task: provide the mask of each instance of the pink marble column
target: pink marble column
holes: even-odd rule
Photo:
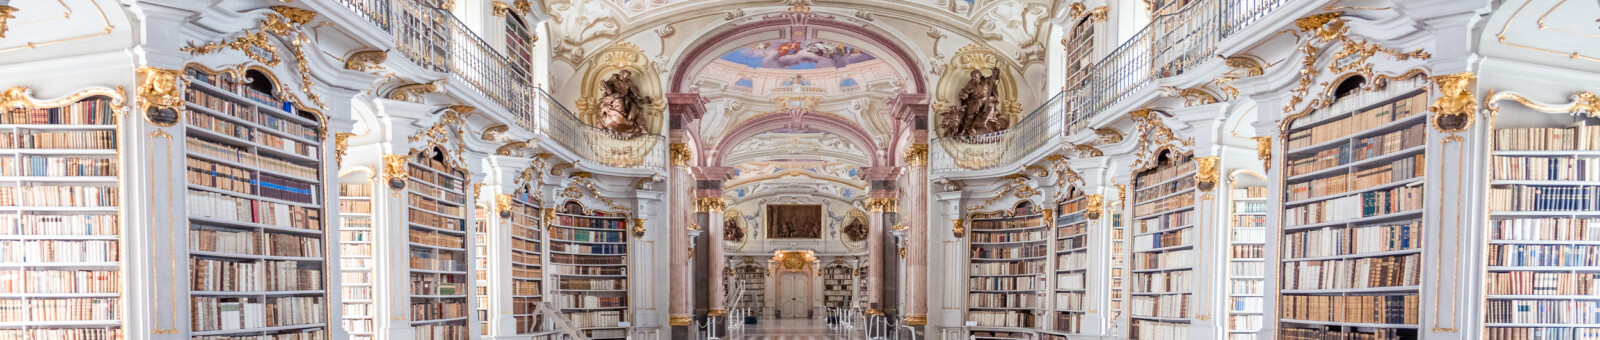
[[[883,244],[884,240],[884,215],[896,205],[893,198],[881,197],[867,199],[866,205],[869,210],[869,232],[868,242],[869,246],[868,253],[869,264],[868,281],[869,288],[868,293],[868,308],[866,313],[870,315],[882,315],[883,302],[882,293],[885,249]]]
[[[726,314],[726,302],[725,277],[724,272],[726,267],[723,243],[724,236],[723,213],[726,203],[722,197],[704,197],[699,199],[698,203],[708,214],[708,224],[706,228],[709,232],[708,244],[701,246],[708,250],[710,258],[709,272],[711,276],[709,281],[711,286],[710,307],[708,315],[713,316],[721,316]]]
[[[693,301],[691,291],[692,282],[689,228],[693,209],[689,190],[681,189],[694,187],[686,167],[691,156],[688,147],[681,143],[671,144],[672,163],[668,188],[675,188],[679,190],[670,190],[670,253],[674,254],[670,260],[670,281],[669,326],[691,326],[693,321]]]
[[[904,320],[907,325],[918,326],[926,325],[927,305],[927,289],[928,277],[927,273],[928,213],[928,191],[927,144],[913,144],[907,150],[904,158],[909,176],[909,185],[907,189],[908,211],[902,212],[901,216],[908,216],[910,224],[906,244],[907,281],[906,303],[907,309]]]

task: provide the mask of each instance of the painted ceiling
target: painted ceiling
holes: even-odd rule
[[[775,40],[752,44],[724,54],[719,59],[736,63],[752,68],[796,70],[809,70],[821,68],[840,68],[856,63],[874,60],[873,56],[862,50],[848,44],[816,40]]]

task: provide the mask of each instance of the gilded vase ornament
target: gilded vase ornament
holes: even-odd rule
[[[1010,119],[1001,108],[999,89],[1001,71],[999,66],[990,68],[991,75],[985,76],[980,69],[972,69],[969,81],[959,92],[957,105],[949,107],[941,114],[941,121],[939,125],[942,134],[946,136],[968,136],[985,134],[1004,130],[1010,127]]]
[[[1220,179],[1220,172],[1218,168],[1219,157],[1213,156],[1207,157],[1194,157],[1198,170],[1195,175],[1196,183],[1196,189],[1203,192],[1215,190]]]
[[[621,70],[614,74],[608,79],[602,82],[600,89],[599,110],[602,117],[601,128],[622,134],[624,138],[628,138],[647,133],[642,121],[647,104],[652,104],[652,99],[644,95],[635,83],[630,70]]]
[[[1471,72],[1464,72],[1455,74],[1433,77],[1439,89],[1440,96],[1428,109],[1434,113],[1433,122],[1435,128],[1442,132],[1448,133],[1465,131],[1473,122],[1478,105],[1477,101],[1471,90],[1471,84],[1477,77]]]

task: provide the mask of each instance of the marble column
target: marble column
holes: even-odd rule
[[[721,197],[701,197],[697,203],[708,215],[707,228],[710,232],[707,244],[702,246],[706,247],[710,258],[709,273],[710,271],[711,304],[707,316],[718,317],[726,315],[726,290],[724,286],[726,265],[725,250],[721,243],[724,238],[723,211],[727,202]]]
[[[869,265],[868,282],[869,287],[868,296],[868,308],[865,312],[870,315],[882,315],[884,278],[883,272],[885,265],[883,260],[885,255],[884,242],[885,214],[896,205],[893,198],[883,197],[869,198],[866,204],[869,210],[869,234],[868,261]]]
[[[907,301],[904,321],[906,325],[917,326],[926,325],[927,305],[928,221],[928,191],[927,144],[913,144],[908,149],[904,158],[909,175],[910,184],[907,189],[908,207],[909,211],[901,215],[909,217],[909,229],[906,241],[906,293]]]
[[[671,160],[669,191],[670,219],[669,230],[671,251],[674,255],[670,259],[670,274],[669,325],[674,327],[685,326],[692,326],[693,309],[691,291],[692,282],[689,231],[691,212],[689,189],[694,185],[686,169],[691,157],[690,150],[685,143],[672,143],[670,147]]]

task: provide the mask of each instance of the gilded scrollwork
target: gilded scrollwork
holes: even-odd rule
[[[1569,96],[1570,103],[1565,104],[1548,104],[1537,102],[1518,93],[1508,91],[1502,92],[1491,90],[1485,97],[1484,107],[1491,113],[1491,118],[1500,111],[1499,101],[1513,101],[1532,109],[1548,113],[1556,113],[1585,114],[1591,117],[1600,117],[1600,97],[1594,93],[1585,91],[1575,93]]]
[[[1465,131],[1474,121],[1478,105],[1477,99],[1473,94],[1472,85],[1477,76],[1471,71],[1433,77],[1432,80],[1437,84],[1439,91],[1439,98],[1427,109],[1434,113],[1433,125],[1438,131],[1448,133]]]
[[[1102,215],[1104,211],[1104,196],[1100,194],[1086,195],[1085,198],[1086,206],[1084,215],[1085,219],[1092,220],[1099,219]]]
[[[392,100],[413,102],[416,103],[422,103],[423,99],[422,95],[429,93],[440,93],[440,87],[433,83],[412,83],[398,86],[389,92],[385,97]]]
[[[404,155],[384,155],[384,169],[383,174],[388,186],[393,190],[399,190],[405,188],[409,175],[407,169],[408,156]]]
[[[177,70],[165,69],[150,67],[142,67],[136,72],[141,79],[140,84],[137,89],[140,110],[148,121],[156,126],[167,127],[176,125],[180,121],[183,111],[182,87],[184,83],[181,73]]]
[[[1219,157],[1215,156],[1210,156],[1206,157],[1194,157],[1193,159],[1197,166],[1197,171],[1194,176],[1196,180],[1196,189],[1203,192],[1208,192],[1217,188],[1220,180]]]
[[[1097,137],[1097,143],[1102,145],[1119,143],[1124,140],[1125,136],[1121,131],[1108,127],[1103,128],[1098,128],[1094,130]]]
[[[965,230],[964,221],[963,219],[952,219],[952,232],[954,237],[958,239],[964,237]]]
[[[335,139],[336,163],[342,164],[343,159],[347,152],[349,147],[349,138],[355,136],[355,133],[341,132],[337,132],[334,137]]]
[[[5,38],[5,34],[8,29],[8,21],[15,18],[14,13],[20,10],[18,8],[10,6],[0,5],[0,38]]]
[[[1251,138],[1257,143],[1257,152],[1258,159],[1262,161],[1263,165],[1263,169],[1270,170],[1271,166],[1272,153],[1271,151],[1272,145],[1271,136],[1260,136]]]
[[[864,204],[870,212],[877,213],[892,213],[897,212],[899,204],[897,199],[891,198],[870,198],[865,200]]]
[[[916,143],[907,147],[903,159],[906,166],[911,167],[926,167],[928,164],[928,144]]]
[[[345,58],[344,68],[350,70],[365,72],[373,70],[381,69],[387,57],[387,51],[358,51]]]
[[[693,155],[691,150],[686,143],[672,143],[669,145],[670,159],[670,164],[673,166],[687,166],[691,164]]]

